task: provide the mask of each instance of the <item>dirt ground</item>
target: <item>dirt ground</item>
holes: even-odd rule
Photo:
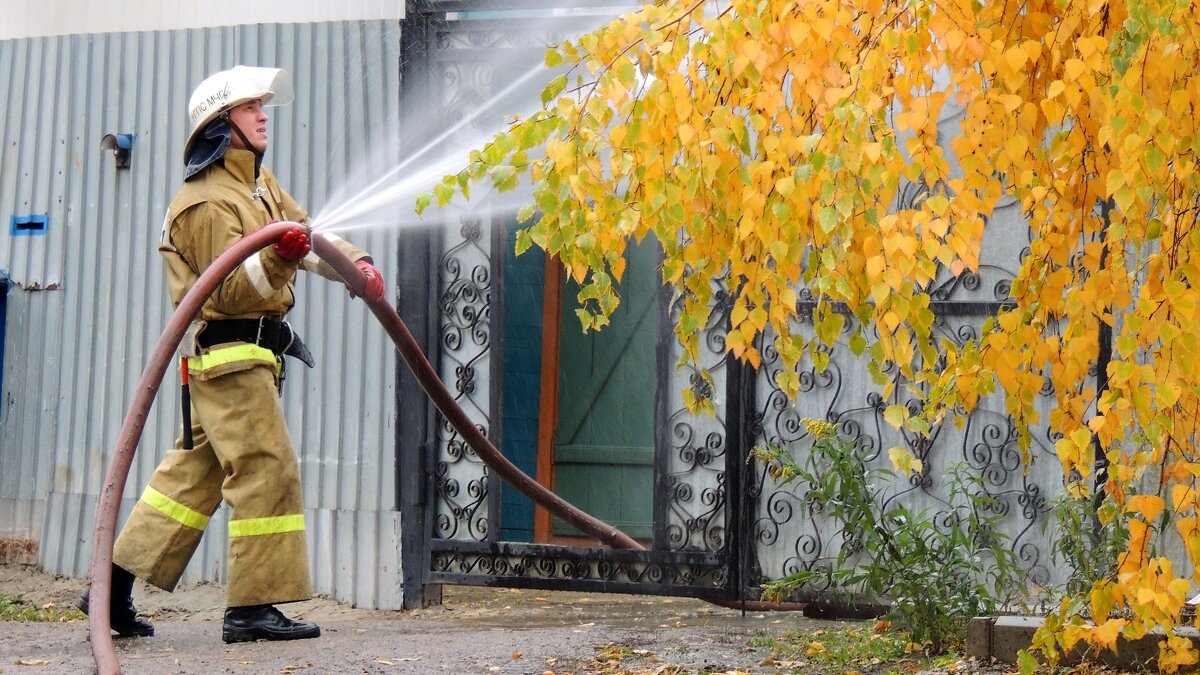
[[[745,613],[690,599],[446,586],[443,605],[421,610],[401,612],[355,609],[324,597],[283,606],[289,616],[319,623],[323,634],[318,640],[226,645],[220,639],[225,590],[220,585],[193,585],[168,594],[138,583],[134,597],[138,609],[155,623],[155,637],[116,640],[117,654],[127,675],[170,673],[491,673],[522,674],[608,672],[791,673],[768,659],[766,649],[748,645],[752,637],[836,625],[788,613]],[[94,673],[86,620],[51,623],[0,622],[0,673]],[[82,581],[47,575],[30,566],[0,565],[0,592],[39,605],[69,606],[83,586]],[[620,653],[619,665],[605,657]]]

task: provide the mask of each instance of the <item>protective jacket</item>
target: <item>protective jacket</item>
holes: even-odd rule
[[[173,304],[177,305],[203,271],[217,257],[240,239],[275,220],[307,221],[308,215],[280,186],[268,168],[258,166],[254,154],[245,150],[229,149],[222,161],[211,166],[194,180],[185,183],[173,199],[164,223],[159,249],[166,259],[168,291]],[[200,380],[219,375],[241,365],[225,360],[219,365],[200,356],[194,338],[203,332],[203,322],[213,320],[266,317],[277,320],[282,318],[294,305],[294,277],[299,266],[333,280],[342,281],[333,268],[312,253],[303,261],[287,261],[277,255],[272,247],[266,247],[246,260],[225,279],[202,307],[181,348],[182,354],[198,358],[188,363],[192,376]],[[370,259],[366,253],[335,236],[327,236],[351,260]]]
[[[181,345],[191,376],[192,450],[183,449],[182,436],[155,471],[114,546],[114,563],[166,591],[175,588],[211,517],[222,501],[229,503],[228,605],[233,606],[272,604],[306,599],[311,596],[299,469],[278,398],[281,352],[247,339],[206,340],[204,331],[241,320],[281,320],[294,304],[294,276],[301,265],[339,282],[339,275],[314,256],[302,262],[286,261],[267,246],[231,272],[206,302]],[[307,215],[279,185],[274,177],[249,150],[229,149],[222,160],[211,165],[183,185],[169,207],[159,247],[166,260],[168,291],[177,305],[207,266],[237,240],[274,220],[306,221]],[[367,253],[334,237],[334,244],[352,260],[367,259]]]

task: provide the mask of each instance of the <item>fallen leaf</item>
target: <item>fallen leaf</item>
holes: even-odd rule
[[[513,653],[511,658],[514,660],[522,659],[523,653],[519,651],[517,651]]]
[[[19,659],[15,661],[15,665],[24,666],[41,666],[48,665],[48,661],[39,659]]]

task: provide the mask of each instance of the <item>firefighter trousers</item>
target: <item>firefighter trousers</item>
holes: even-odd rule
[[[170,591],[176,587],[211,517],[223,499],[231,508],[228,526],[228,607],[280,603],[309,599],[311,592],[298,463],[285,422],[278,394],[278,365],[261,362],[208,379],[191,379],[193,450],[182,449],[182,437],[159,464],[115,543],[113,562],[155,586]]]

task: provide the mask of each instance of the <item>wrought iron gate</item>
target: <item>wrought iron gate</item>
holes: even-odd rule
[[[904,437],[882,421],[884,402],[860,362],[846,349],[834,348],[828,370],[801,369],[801,401],[791,403],[772,385],[779,365],[769,348],[758,372],[727,358],[720,336],[731,306],[726,292],[719,292],[705,335],[704,361],[693,370],[675,370],[679,355],[669,327],[673,323],[669,295],[662,295],[655,424],[653,535],[645,552],[505,541],[501,525],[504,486],[442,420],[406,371],[399,371],[398,461],[406,607],[436,600],[443,583],[678,595],[729,600],[758,598],[760,583],[829,561],[851,535],[824,520],[804,493],[773,485],[762,466],[747,460],[755,445],[775,444],[802,452],[806,444],[802,418],[834,421],[841,433],[856,440],[864,463],[886,462],[884,448],[904,443],[925,463],[926,471],[910,483],[896,486],[891,498],[926,507],[936,520],[947,489],[938,473],[950,462],[963,462],[979,474],[1005,517],[1006,531],[1036,583],[1055,581],[1046,536],[1038,529],[1062,483],[1051,438],[1041,436],[1032,471],[1023,472],[1011,421],[994,400],[973,413],[964,429],[939,428],[930,440]],[[499,301],[503,272],[503,240],[509,216],[503,208],[438,212],[441,226],[403,239],[400,252],[400,313],[465,409],[503,452],[500,427],[504,313],[542,309],[506,306]],[[402,100],[407,106],[402,120],[416,120],[431,112],[443,126],[461,130],[439,141],[447,147],[477,147],[499,112],[478,110],[523,73],[507,65],[516,53],[536,65],[546,46],[581,28],[579,16],[557,16],[561,2],[532,0],[504,3],[425,0],[411,5],[403,26]],[[990,241],[980,274],[944,275],[933,290],[939,330],[951,340],[966,339],[1007,300],[1008,283],[1029,240],[1013,203],[998,210],[1000,240]],[[691,415],[683,404],[685,388],[716,403],[716,417]],[[431,136],[417,127],[409,130],[411,144],[423,143]],[[923,190],[913,187],[898,199],[922,199]],[[951,134],[957,121],[953,111],[942,122]],[[819,597],[824,589],[812,589],[800,597]]]

